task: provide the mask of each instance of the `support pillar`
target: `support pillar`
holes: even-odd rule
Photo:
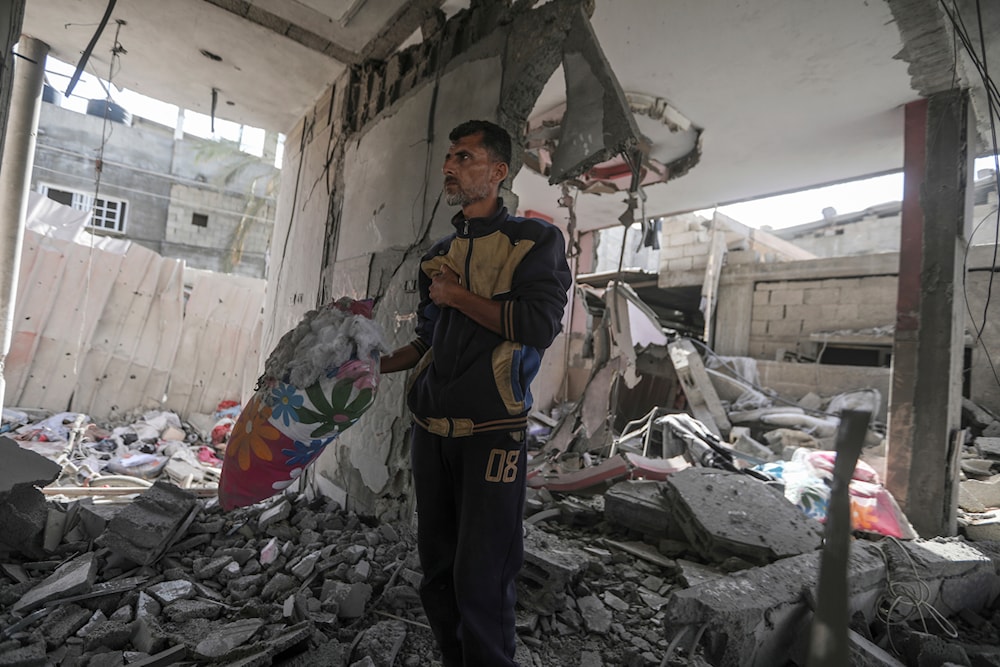
[[[4,366],[12,339],[15,303],[30,185],[41,104],[45,61],[50,47],[45,43],[23,35],[18,43],[3,154],[0,158],[0,241],[0,322],[3,328],[0,340],[0,409],[4,404],[5,387]]]
[[[896,326],[893,350],[886,484],[921,537],[956,534],[957,487],[957,449],[954,436],[960,427],[965,308],[962,296],[963,262],[971,213],[971,184],[973,157],[970,138],[974,127],[967,91],[950,90],[907,105],[905,115],[904,188]]]

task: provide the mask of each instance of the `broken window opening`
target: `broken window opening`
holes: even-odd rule
[[[92,229],[124,235],[126,227],[127,201],[120,199],[104,196],[96,198],[91,194],[76,190],[63,188],[57,188],[44,183],[40,188],[40,193],[55,201],[79,211],[88,211],[92,213],[91,217],[87,224]]]

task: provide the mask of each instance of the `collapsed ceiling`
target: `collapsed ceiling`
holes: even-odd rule
[[[893,3],[935,5],[931,0],[872,0],[844,3],[761,0],[734,4],[720,0],[598,0],[590,24],[633,109],[651,102],[685,120],[680,135],[673,124],[638,113],[639,133],[651,148],[651,166],[696,153],[698,164],[680,178],[646,186],[645,214],[662,215],[897,170],[902,166],[903,105],[918,98],[906,61],[905,38],[894,19]],[[115,84],[207,114],[216,89],[219,118],[287,132],[345,68],[369,58],[381,58],[439,28],[445,16],[468,4],[457,0],[175,0],[166,4],[119,0],[89,62],[88,71],[109,72],[116,31],[121,47],[113,71]],[[107,6],[107,0],[29,0],[23,30],[50,44],[55,57],[76,64]],[[577,199],[576,214],[580,230],[617,225],[627,197],[607,186]],[[523,169],[513,185],[524,207],[556,215],[559,191],[535,170]],[[536,103],[533,120],[549,116],[567,100],[564,72],[556,72]]]

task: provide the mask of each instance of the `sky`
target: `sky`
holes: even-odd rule
[[[817,221],[823,218],[823,208],[832,207],[840,214],[855,212],[872,206],[902,199],[903,178],[901,172],[782,195],[768,197],[694,212],[707,218],[716,210],[750,227],[777,229]],[[184,113],[183,132],[207,139],[225,139],[238,142],[245,152],[259,156],[263,154],[264,130],[216,118],[214,134],[209,116],[188,110]],[[113,101],[135,115],[175,128],[178,120],[178,107],[126,89],[113,88],[111,96]],[[74,90],[71,98],[63,100],[62,106],[84,113],[88,100],[106,98],[103,82],[90,72],[85,72]],[[47,82],[63,93],[76,67],[49,56],[46,65]],[[994,168],[993,158],[976,159],[975,171]],[[276,164],[280,167],[284,136],[280,136]]]

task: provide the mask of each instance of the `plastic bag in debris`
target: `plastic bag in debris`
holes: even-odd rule
[[[337,436],[357,421],[374,402],[380,378],[379,357],[386,349],[381,330],[371,318],[372,300],[353,300],[345,297],[305,316],[297,326],[283,337],[269,357],[257,389],[239,414],[226,447],[219,488],[220,505],[227,510],[252,504],[276,494],[291,485]]]
[[[785,484],[785,497],[813,518],[825,523],[830,497],[830,485],[836,452],[798,448],[790,461],[781,461],[763,464],[755,468],[783,480]],[[917,537],[916,533],[891,494],[880,484],[876,471],[863,461],[859,461],[849,485],[852,529],[904,539],[913,539]]]
[[[828,414],[839,415],[845,410],[853,410],[870,412],[872,419],[877,419],[881,411],[881,392],[873,388],[838,394],[831,399],[826,410]]]

